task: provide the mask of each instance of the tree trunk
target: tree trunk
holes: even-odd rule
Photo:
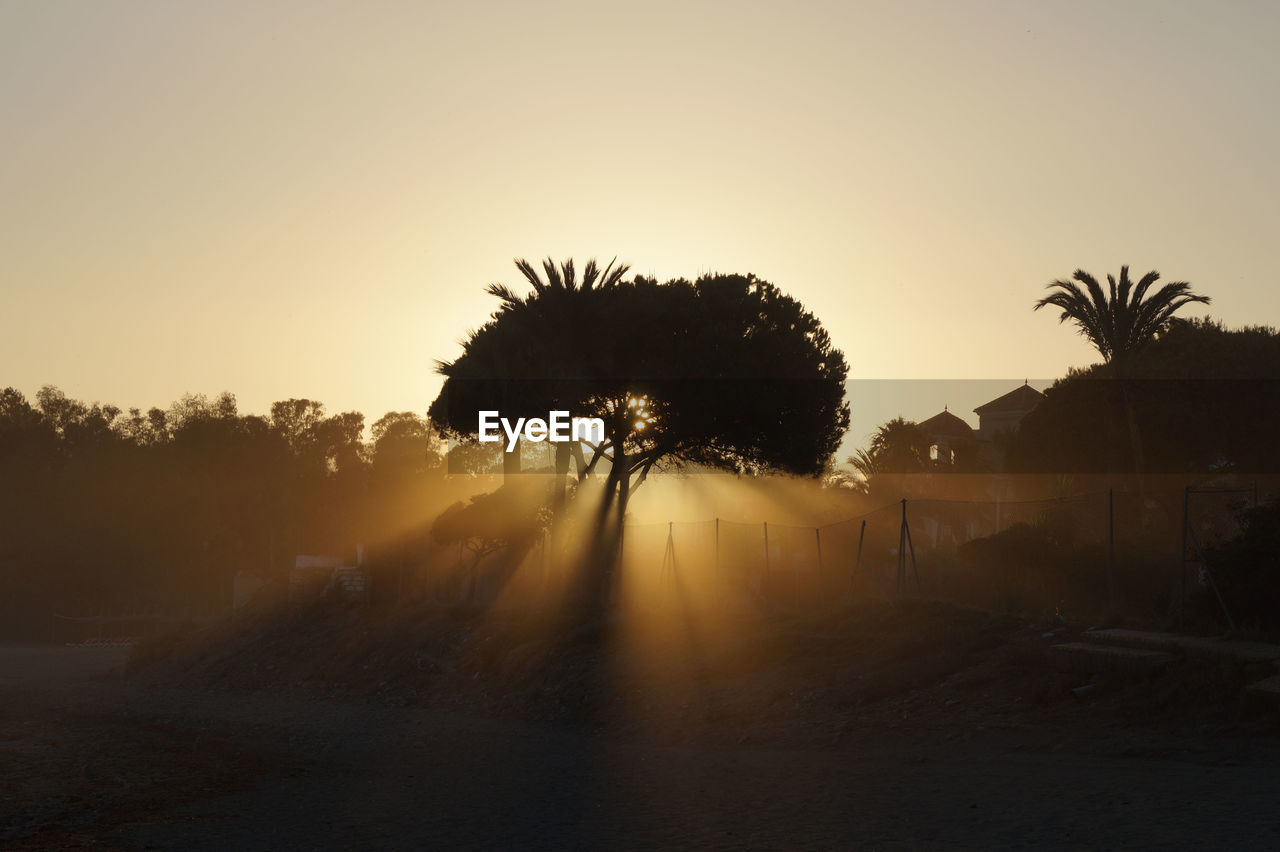
[[[521,449],[520,438],[517,437],[513,449],[509,452],[504,452],[503,459],[503,463],[504,485],[508,477],[520,474],[521,470],[520,460],[521,456]]]
[[[580,483],[587,478],[587,464],[581,444],[577,441],[573,441],[569,446],[574,460],[577,466],[577,478]]]
[[[563,513],[567,498],[567,480],[571,458],[571,448],[569,443],[561,443],[556,446],[554,479],[552,499],[553,523],[558,520]]]
[[[1138,423],[1133,390],[1126,370],[1121,366],[1116,366],[1116,372],[1120,385],[1126,417],[1134,468],[1139,494],[1141,517],[1144,527],[1147,521],[1145,477],[1146,472],[1144,448]]]
[[[625,533],[625,516],[630,497],[631,486],[630,481],[629,460],[624,454],[620,463],[620,473],[616,511],[616,534],[614,538],[614,551],[607,565],[606,570],[616,575],[621,567],[622,555]]]
[[[567,502],[567,480],[571,457],[571,447],[569,443],[561,443],[556,446],[554,479],[552,489],[552,512],[549,542],[553,565],[559,565],[562,548],[563,525]]]

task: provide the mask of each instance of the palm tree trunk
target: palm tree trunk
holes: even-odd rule
[[[1146,519],[1145,456],[1132,388],[1128,377],[1121,372],[1119,378],[1126,417],[1133,463],[1139,495],[1142,519],[1144,524]]]
[[[1141,516],[1144,527],[1147,522],[1145,476],[1146,472],[1145,455],[1139,426],[1134,405],[1126,391],[1126,409],[1131,447],[1133,456],[1141,509]]]

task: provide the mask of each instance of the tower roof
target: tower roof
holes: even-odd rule
[[[973,433],[972,427],[962,419],[946,410],[937,414],[918,424],[923,429],[932,436],[955,437],[971,437]]]
[[[974,409],[974,413],[981,415],[997,413],[1025,413],[1030,411],[1045,397],[1042,393],[1032,388],[1027,383],[1005,394]]]

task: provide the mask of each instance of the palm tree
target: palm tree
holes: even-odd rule
[[[1121,268],[1119,280],[1108,274],[1109,294],[1105,294],[1097,279],[1079,268],[1073,275],[1074,281],[1056,280],[1047,285],[1053,292],[1035,303],[1034,310],[1051,305],[1061,309],[1060,322],[1071,320],[1096,348],[1117,376],[1125,377],[1132,357],[1167,327],[1177,311],[1191,303],[1210,304],[1209,297],[1192,292],[1188,282],[1173,282],[1165,284],[1148,298],[1148,291],[1161,278],[1156,270],[1149,272],[1134,284],[1130,279],[1127,265]],[[1144,474],[1145,462],[1141,437],[1133,402],[1133,392],[1126,380],[1121,386],[1140,493],[1145,496]]]
[[[925,472],[930,465],[930,450],[931,440],[929,434],[915,422],[896,417],[879,426],[870,443],[870,455],[875,461],[877,469],[882,472],[906,474]]]
[[[917,424],[899,417],[881,424],[873,435],[868,450],[859,449],[845,461],[854,468],[862,482],[863,491],[870,493],[874,479],[886,475],[893,475],[895,482],[900,475],[927,472],[932,466],[930,455],[931,437]]]
[[[558,265],[549,257],[542,261],[542,274],[527,259],[517,258],[514,262],[521,275],[532,286],[532,291],[521,295],[502,283],[491,283],[485,291],[501,300],[501,306],[493,315],[495,320],[508,314],[518,315],[521,327],[528,331],[521,337],[534,336],[538,353],[533,359],[519,362],[520,367],[536,362],[538,375],[545,379],[575,379],[574,371],[579,369],[581,353],[574,349],[574,343],[581,335],[583,323],[590,321],[589,302],[594,295],[617,288],[630,268],[629,264],[616,264],[616,257],[602,269],[594,258],[588,260],[579,277],[573,258],[567,259]],[[582,449],[578,444],[558,443],[555,448],[552,512],[558,527],[566,502],[566,482],[572,453],[577,452],[580,477],[583,469]],[[519,472],[519,442],[516,451],[504,455],[504,472]],[[560,398],[554,407],[565,407],[574,401]]]
[[[548,386],[533,387],[526,380],[542,383],[556,379],[572,379],[580,361],[572,346],[587,318],[586,300],[596,293],[617,287],[630,267],[626,264],[616,265],[616,258],[602,269],[594,258],[588,261],[579,278],[573,259],[567,259],[558,265],[549,257],[542,262],[545,279],[531,262],[518,257],[514,264],[533,290],[522,295],[501,282],[488,285],[485,291],[501,300],[499,308],[493,312],[491,322],[464,342],[464,358],[454,362],[437,362],[437,371],[448,378],[461,375],[462,364],[477,377],[505,382],[514,400],[531,396],[539,402],[534,408],[546,411]],[[519,439],[513,452],[503,454],[504,474],[519,473]],[[556,473],[568,474],[570,445],[557,445]],[[563,502],[562,488],[557,488],[557,504]],[[560,408],[570,400],[557,400]]]
[[[565,294],[611,289],[617,286],[630,268],[627,263],[615,267],[616,257],[602,270],[594,258],[588,261],[580,281],[577,276],[574,261],[568,258],[558,266],[548,257],[542,263],[545,279],[529,261],[519,257],[514,261],[517,268],[533,288],[534,292],[521,296],[502,283],[493,283],[486,288],[486,292],[499,298],[503,304],[502,310],[539,309],[547,305],[546,299],[553,299]]]
[[[1135,283],[1130,280],[1128,266],[1122,266],[1119,279],[1108,274],[1109,296],[1093,276],[1081,269],[1076,270],[1072,280],[1056,280],[1047,285],[1054,292],[1036,302],[1034,310],[1053,305],[1061,309],[1060,322],[1072,321],[1099,352],[1107,364],[1122,365],[1164,329],[1177,311],[1191,303],[1210,304],[1210,297],[1193,293],[1188,282],[1167,282],[1148,298],[1148,291],[1161,278],[1157,271],[1150,271]]]
[[[858,449],[853,456],[846,457],[846,461],[860,478],[863,491],[868,490],[868,485],[872,477],[882,471],[876,459],[866,449]]]

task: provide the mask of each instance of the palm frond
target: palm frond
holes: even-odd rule
[[[631,268],[630,264],[622,264],[614,268],[614,265],[617,259],[616,255],[610,262],[602,274],[600,288],[607,289],[617,286],[625,275]]]
[[[1100,348],[1105,359],[1110,359],[1112,352],[1110,342],[1114,337],[1114,326],[1109,302],[1098,281],[1084,270],[1077,269],[1073,277],[1087,286],[1092,305],[1092,320],[1088,333],[1091,340]]]
[[[1132,282],[1129,275],[1129,267],[1126,265],[1121,268],[1118,290],[1113,293],[1111,304],[1113,315],[1120,319],[1130,308],[1129,297],[1132,286]]]
[[[524,299],[502,283],[495,282],[488,285],[485,289],[486,293],[499,299],[503,304],[503,308],[508,309],[514,309],[519,307],[524,304]]]
[[[1148,298],[1148,291],[1160,278],[1158,271],[1149,272],[1134,284],[1127,265],[1121,267],[1119,277],[1108,275],[1109,293],[1105,292],[1096,279],[1083,270],[1076,269],[1072,281],[1056,280],[1047,285],[1052,292],[1035,303],[1034,310],[1053,305],[1061,310],[1059,322],[1072,321],[1101,354],[1105,362],[1121,361],[1136,352],[1164,328],[1177,311],[1189,304],[1210,302],[1208,297],[1192,293],[1187,282],[1169,283]]]
[[[1105,312],[1098,312],[1097,303],[1102,294],[1100,286],[1088,275],[1084,274],[1086,286],[1091,283],[1095,293],[1088,294],[1073,281],[1059,280],[1051,282],[1047,287],[1056,291],[1036,302],[1035,309],[1047,306],[1054,306],[1061,310],[1059,322],[1073,321],[1077,326],[1078,331],[1106,356],[1105,333],[1109,325],[1105,317]],[[1077,271],[1077,277],[1084,273]]]
[[[559,270],[553,260],[548,256],[543,262],[543,267],[547,277],[548,287],[552,289],[564,289],[564,283]]]
[[[593,289],[599,274],[599,269],[595,257],[588,260],[584,269],[582,279],[581,289],[585,291]]]
[[[525,279],[533,286],[535,292],[540,293],[546,288],[539,274],[533,265],[525,259],[521,258],[517,258],[514,262],[517,268]]]
[[[1143,300],[1149,288],[1160,279],[1160,272],[1153,270],[1142,277],[1139,281],[1133,293],[1133,297],[1131,303],[1132,308],[1138,306]]]
[[[879,466],[875,458],[864,449],[858,449],[854,455],[847,458],[847,462],[859,475],[865,479],[870,479],[870,477],[880,472]]]

